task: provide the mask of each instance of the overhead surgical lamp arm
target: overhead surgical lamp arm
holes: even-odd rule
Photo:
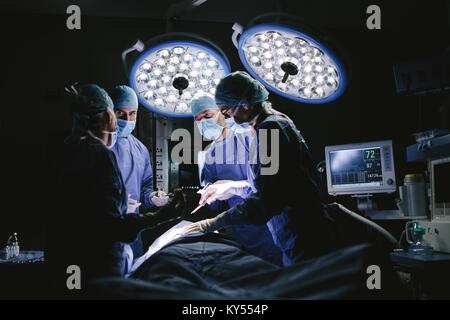
[[[138,39],[135,44],[131,47],[126,49],[122,52],[122,60],[126,76],[128,77],[129,72],[128,67],[126,60],[126,56],[131,52],[136,50],[140,52],[142,52],[143,51],[145,47],[144,43],[140,40]]]
[[[173,28],[173,19],[184,15],[190,12],[197,7],[198,7],[208,0],[185,0],[180,2],[172,4],[168,9],[166,17],[166,32],[172,32]]]
[[[232,41],[236,48],[238,48],[238,42],[237,38],[241,33],[242,35],[243,30],[243,26],[236,22],[236,23],[233,24],[232,28],[234,31],[232,35]]]

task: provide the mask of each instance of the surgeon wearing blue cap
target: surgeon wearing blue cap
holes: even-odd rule
[[[229,121],[220,113],[213,96],[206,94],[192,98],[190,106],[195,121],[201,134],[207,139],[213,141],[205,152],[203,166],[199,163],[200,176],[202,177],[202,185],[210,184],[220,181],[229,180],[234,181],[247,180],[247,173],[249,169],[249,152],[250,146],[254,138],[254,132],[249,128],[245,128],[233,123],[229,126]],[[257,226],[253,225],[244,224],[242,225],[234,225],[232,229],[234,238],[251,253],[275,264],[281,264],[281,251],[275,246],[271,235],[266,225]],[[225,201],[230,208],[242,202],[244,195],[235,195]],[[213,210],[218,210],[222,201],[217,201],[208,206]]]
[[[97,278],[111,276],[123,276],[128,272],[127,245],[135,240],[141,230],[153,227],[159,223],[181,215],[177,202],[184,200],[179,191],[172,199],[178,198],[154,213],[139,214],[127,213],[127,193],[115,156],[111,149],[114,145],[116,120],[113,110],[113,102],[104,89],[95,84],[79,85],[66,90],[70,93],[73,118],[72,133],[56,158],[54,170],[56,179],[49,185],[52,189],[47,228],[45,259],[52,277],[50,286],[62,294],[69,293],[67,285],[68,267],[74,265],[81,269],[81,288],[85,289],[89,281]]]
[[[116,87],[109,92],[113,102],[115,115],[117,119],[118,135],[117,142],[111,150],[115,153],[120,171],[129,197],[128,202],[128,211],[132,213],[139,212],[139,205],[144,211],[154,206],[159,207],[167,204],[169,197],[162,191],[155,191],[153,188],[153,175],[149,151],[131,132],[135,129],[138,109],[138,101],[137,96],[133,89],[124,85]],[[134,260],[143,254],[143,247],[140,234],[138,238],[132,245],[133,253]]]
[[[273,165],[260,153],[247,174],[248,180],[253,182],[251,188],[253,192],[239,204],[213,218],[200,221],[185,228],[184,233],[197,232],[209,232],[225,227],[245,224],[262,225],[267,224],[275,243],[283,255],[283,265],[287,266],[303,260],[320,255],[332,250],[330,237],[333,225],[327,213],[322,205],[325,199],[319,176],[305,141],[303,137],[289,118],[272,108],[268,100],[268,92],[264,86],[245,72],[239,71],[226,75],[216,87],[215,102],[223,114],[232,117],[237,124],[248,123],[255,129],[258,149],[263,142],[260,137],[263,131],[267,133],[266,156],[278,150],[278,167],[276,171],[269,170]],[[217,199],[224,199],[226,194],[235,195],[248,193],[242,185],[230,183],[226,185],[215,183],[207,187],[200,200],[209,203]],[[272,131],[277,139],[272,140]]]

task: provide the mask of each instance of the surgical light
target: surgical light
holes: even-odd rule
[[[240,58],[245,67],[254,77],[265,85],[270,90],[282,96],[299,102],[316,104],[329,102],[337,98],[344,92],[346,85],[346,75],[343,66],[336,56],[324,45],[310,35],[293,28],[277,24],[266,23],[253,26],[244,31],[240,26],[233,26],[234,31],[233,40],[238,49]],[[238,42],[236,34],[242,32]]]
[[[134,60],[129,77],[130,86],[136,91],[140,103],[149,110],[170,117],[188,117],[192,115],[189,105],[193,96],[204,93],[214,94],[216,85],[224,76],[230,72],[230,65],[224,53],[216,46],[208,41],[178,40],[169,40],[160,42],[144,51]],[[196,40],[201,37],[195,37]]]

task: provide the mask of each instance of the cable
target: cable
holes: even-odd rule
[[[403,230],[399,240],[398,239],[397,248],[399,249],[403,248],[401,246],[401,242],[403,238],[403,235],[404,237],[406,231],[404,230]]]
[[[332,206],[336,206],[340,209],[354,218],[370,226],[379,232],[389,240],[392,244],[397,245],[398,242],[396,238],[386,230],[377,224],[372,221],[365,218],[348,209],[339,203],[334,202],[328,205]]]

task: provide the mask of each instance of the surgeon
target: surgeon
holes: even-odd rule
[[[138,109],[138,101],[137,96],[133,89],[124,85],[114,87],[110,92],[114,106],[114,110],[117,121],[118,137],[117,142],[111,149],[116,156],[118,165],[128,194],[128,212],[132,213],[139,212],[139,206],[143,212],[154,206],[159,207],[167,204],[169,197],[162,191],[154,191],[153,186],[153,175],[149,152],[145,146],[135,137],[131,134],[135,127]],[[143,254],[143,247],[141,235],[139,235],[137,239],[131,246],[130,258],[136,259]]]
[[[193,116],[201,134],[206,138],[213,141],[206,152],[203,170],[203,184],[211,184],[218,181],[227,180],[237,181],[242,180],[247,180],[247,173],[249,169],[249,151],[253,138],[253,132],[248,128],[232,123],[231,128],[226,124],[230,123],[219,110],[213,97],[209,95],[202,95],[193,98],[190,104]],[[255,225],[244,224],[233,226],[233,235],[235,239],[251,253],[273,263],[281,265],[281,251],[275,246],[271,235],[266,225]],[[230,208],[235,206],[243,201],[243,194],[231,197],[225,201]],[[210,204],[211,209],[216,210],[219,208],[219,201]]]
[[[208,94],[204,94],[193,98],[190,105],[194,118],[195,123],[203,137],[214,142],[208,148],[204,158],[205,165],[198,169],[202,171],[202,185],[223,179],[236,180],[242,180],[235,178],[240,178],[246,176],[246,167],[248,163],[248,152],[252,137],[252,131],[243,128],[237,129],[238,126],[233,122],[232,123],[227,119],[220,113],[218,108],[214,101],[214,97]],[[220,173],[216,172],[219,167]],[[219,174],[221,179],[217,179]]]
[[[300,261],[320,255],[334,249],[331,237],[333,225],[322,205],[324,199],[319,177],[305,141],[301,134],[290,120],[273,109],[268,101],[268,93],[263,85],[241,70],[227,75],[221,80],[216,88],[215,101],[222,113],[233,117],[237,124],[249,123],[255,130],[258,148],[257,160],[247,175],[253,183],[251,187],[252,193],[239,204],[213,218],[200,221],[185,228],[184,233],[197,232],[210,232],[224,227],[247,224],[262,225],[267,224],[276,245],[283,252],[283,266],[288,266]],[[218,199],[226,199],[232,196],[248,193],[247,187],[239,181],[223,183],[219,181],[207,187],[200,201],[210,203]],[[278,152],[275,163],[271,163],[267,155]],[[264,155],[261,151],[261,146],[268,148]],[[278,167],[276,171],[272,170],[272,166]],[[261,139],[264,134],[268,139]]]
[[[45,257],[50,269],[51,278],[55,280],[56,288],[66,293],[71,289],[67,283],[83,289],[89,281],[100,277],[113,276],[124,276],[127,271],[127,261],[124,249],[126,244],[134,241],[141,230],[153,227],[159,223],[180,216],[184,206],[182,192],[178,190],[172,202],[155,212],[142,215],[133,213],[127,214],[128,195],[114,154],[111,149],[116,143],[116,121],[113,111],[113,103],[106,91],[94,84],[71,87],[73,119],[73,129],[57,162],[57,178],[52,187],[50,213],[48,221]],[[67,278],[76,271],[80,281],[70,282]]]

